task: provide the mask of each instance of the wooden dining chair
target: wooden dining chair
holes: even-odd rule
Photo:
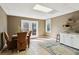
[[[19,32],[21,33],[17,33],[17,50],[22,51],[22,50],[26,50],[27,46],[27,32]]]
[[[28,34],[27,38],[28,42],[28,49],[30,45],[30,39],[32,31],[29,31]]]
[[[17,42],[15,40],[11,40],[7,32],[3,32],[4,34],[5,43],[7,46],[8,51],[9,50],[13,50],[17,48],[16,45],[17,47]]]

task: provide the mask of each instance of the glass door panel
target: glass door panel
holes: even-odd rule
[[[34,23],[32,23],[32,35],[36,35],[36,24]]]
[[[38,22],[37,21],[33,21],[32,24],[32,37],[37,37],[38,35]]]
[[[25,20],[22,20],[21,23],[21,30],[22,32],[26,32],[29,31],[29,22]]]

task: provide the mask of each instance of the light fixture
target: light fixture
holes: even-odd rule
[[[38,4],[36,4],[33,9],[36,10],[43,12],[48,13],[52,11],[52,9]]]

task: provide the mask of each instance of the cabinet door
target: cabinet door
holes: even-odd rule
[[[71,46],[72,44],[72,36],[69,34],[64,34],[61,36],[60,43],[62,43],[66,45]]]
[[[79,49],[79,35],[76,35],[73,40],[73,47]]]
[[[68,35],[64,38],[67,38],[65,40],[65,44],[69,46],[72,46],[72,41],[73,37],[70,35]]]
[[[64,35],[62,33],[60,36],[60,43],[63,43],[64,45]]]

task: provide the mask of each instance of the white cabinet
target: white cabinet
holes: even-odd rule
[[[60,43],[62,43],[71,47],[73,47],[79,49],[79,35],[77,34],[72,34],[68,33],[70,34],[64,33],[60,33]]]
[[[65,43],[66,45],[71,46],[72,44],[72,40],[68,38],[66,40],[65,38]]]
[[[73,45],[72,46],[79,49],[79,36],[78,35],[74,37],[75,38],[71,40],[73,40]]]
[[[60,43],[65,43],[64,35],[62,33],[60,36]]]

